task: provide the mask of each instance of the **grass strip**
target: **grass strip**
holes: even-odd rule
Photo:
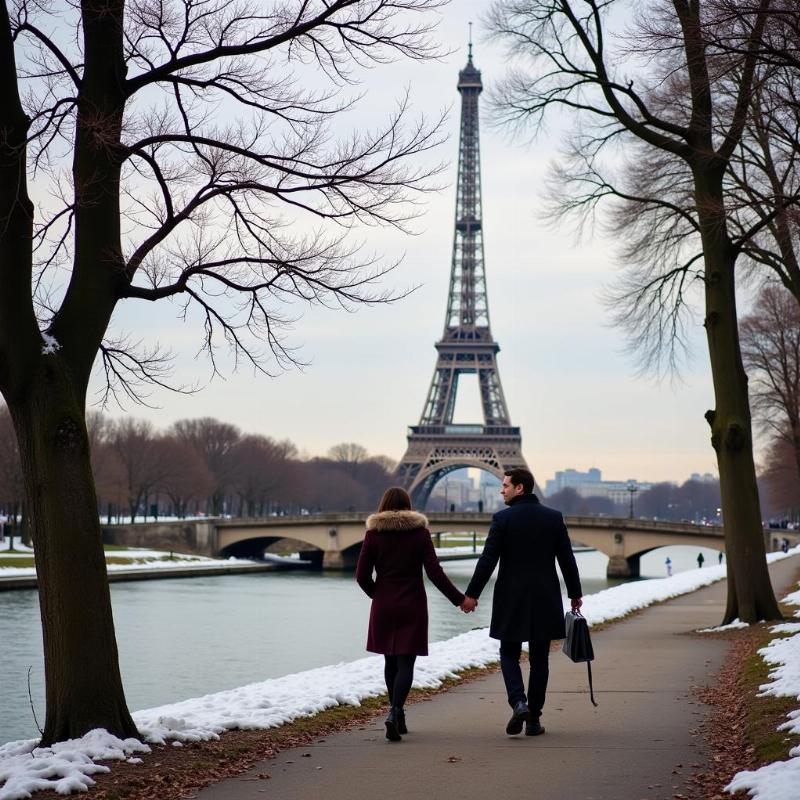
[[[754,748],[754,754],[759,763],[764,764],[787,759],[790,748],[800,744],[800,736],[777,730],[778,726],[787,720],[787,714],[797,708],[797,699],[793,697],[760,696],[760,687],[769,682],[770,667],[757,652],[775,638],[785,638],[793,634],[776,634],[769,631],[769,626],[765,624],[761,628],[761,635],[756,641],[755,650],[746,660],[743,666],[741,684],[745,699],[745,737],[748,745]],[[797,607],[781,605],[781,610],[787,620],[792,620]]]

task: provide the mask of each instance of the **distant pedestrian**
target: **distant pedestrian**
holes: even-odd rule
[[[705,559],[701,551],[697,556],[697,560],[698,568],[702,568],[704,563]]]
[[[667,557],[665,560],[666,572],[668,577],[672,577],[672,561],[670,557]]]
[[[372,600],[366,650],[385,655],[384,676],[391,708],[385,723],[387,739],[398,742],[407,731],[404,706],[413,681],[414,664],[417,656],[428,654],[428,618],[427,599],[422,573],[423,569],[436,588],[456,606],[463,605],[465,597],[446,576],[437,558],[425,516],[412,510],[410,497],[404,489],[395,487],[386,490],[380,502],[378,511],[367,519],[367,529],[357,564],[356,581]]]
[[[718,555],[718,563],[721,565],[723,562],[724,554],[721,550]]]
[[[783,537],[781,545],[781,549],[783,553],[787,553],[789,549],[789,540]]]

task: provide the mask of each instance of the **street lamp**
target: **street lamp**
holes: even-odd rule
[[[628,484],[627,489],[630,495],[630,499],[629,518],[633,520],[634,514],[634,495],[638,490],[638,486],[632,482]]]

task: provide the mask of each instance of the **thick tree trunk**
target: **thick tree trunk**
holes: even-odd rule
[[[711,441],[717,455],[727,556],[727,604],[723,624],[738,618],[749,623],[782,618],[769,578],[754,461],[750,410],[746,374],[743,367],[739,343],[735,293],[735,254],[721,227],[712,223],[706,230],[703,239],[706,267],[706,328],[714,389],[716,409],[705,414],[712,432]]]
[[[35,550],[43,634],[46,693],[46,717],[42,745],[80,736],[99,726],[123,738],[139,735],[127,708],[118,665],[118,656],[84,415],[83,391],[77,388],[56,354],[41,358],[40,367],[28,383],[25,395],[9,403],[20,447],[31,531]]]

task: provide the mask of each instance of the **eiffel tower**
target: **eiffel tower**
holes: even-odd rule
[[[473,66],[471,41],[467,65],[459,74],[458,89],[462,98],[454,242],[447,309],[443,337],[435,345],[438,352],[437,363],[419,423],[409,428],[407,450],[398,467],[397,476],[410,493],[416,508],[423,508],[435,484],[449,472],[466,467],[477,467],[501,477],[505,469],[527,466],[521,451],[520,429],[511,425],[495,358],[500,348],[491,335],[484,263],[481,204],[478,100],[482,90],[481,73]],[[460,375],[477,373],[483,412],[483,424],[453,424],[453,418]]]

